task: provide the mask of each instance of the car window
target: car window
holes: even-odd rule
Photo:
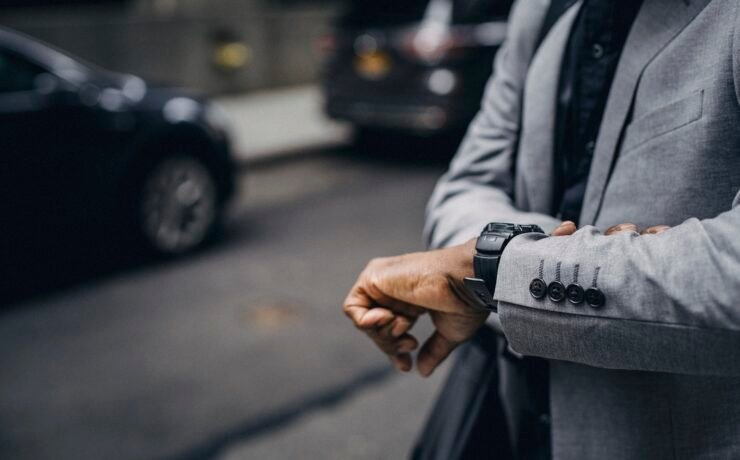
[[[494,20],[503,20],[507,18],[513,0],[455,0],[453,10],[453,22],[457,24],[472,24],[486,22]]]
[[[351,28],[362,27],[371,27],[394,26],[417,22],[422,19],[430,1],[428,0],[352,0],[348,5],[346,10],[340,19],[340,25]]]
[[[0,92],[10,92],[29,91],[35,89],[35,80],[43,71],[41,68],[29,61],[13,53],[4,50],[0,50]]]

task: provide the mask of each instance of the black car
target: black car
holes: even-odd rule
[[[13,31],[0,28],[0,185],[3,214],[3,248],[23,258],[69,244],[72,240],[93,241],[95,235],[110,243],[119,242],[114,236],[129,236],[158,253],[168,255],[184,253],[203,245],[218,227],[226,204],[234,189],[234,168],[222,113],[207,101],[184,90],[150,85],[139,77],[105,71]]]
[[[319,45],[328,54],[323,83],[326,101],[326,110],[330,117],[351,122],[359,128],[386,128],[419,134],[432,134],[466,126],[478,109],[485,84],[491,73],[493,57],[505,37],[506,21],[512,0],[354,0],[340,17],[333,33],[323,38]]]

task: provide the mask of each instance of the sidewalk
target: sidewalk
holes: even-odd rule
[[[236,157],[241,163],[260,162],[288,155],[294,155],[349,143],[350,131],[348,126],[329,120],[323,113],[321,92],[318,86],[308,85],[259,92],[243,95],[218,97],[214,101],[226,111],[232,123],[231,133]]]

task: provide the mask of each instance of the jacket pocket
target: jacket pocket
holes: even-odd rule
[[[704,89],[702,89],[686,97],[654,110],[631,122],[626,129],[623,151],[629,151],[651,140],[694,122],[702,118]]]

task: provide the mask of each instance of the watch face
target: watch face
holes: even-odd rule
[[[485,227],[484,233],[511,233],[517,230],[519,226],[514,224],[508,223],[490,223]]]
[[[521,226],[520,227],[520,232],[523,233],[544,233],[544,231],[537,225],[523,225]]]
[[[491,233],[502,234],[507,236],[533,232],[544,233],[540,227],[536,225],[523,225],[508,223],[489,223],[484,230],[483,233]]]

